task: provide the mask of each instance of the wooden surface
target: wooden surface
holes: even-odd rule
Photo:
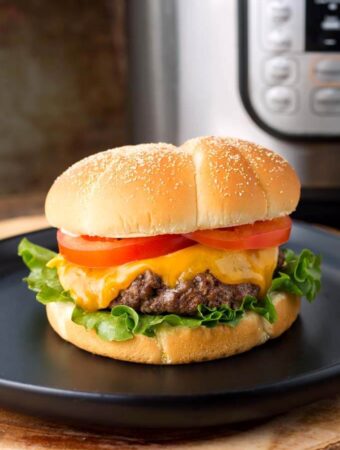
[[[340,450],[340,396],[297,409],[289,413],[256,425],[241,425],[230,428],[222,427],[212,430],[190,430],[182,431],[176,430],[156,432],[152,431],[146,432],[142,430],[130,430],[127,437],[125,431],[113,429],[110,434],[86,431],[55,423],[42,419],[30,417],[20,414],[0,409],[0,449],[12,450],[23,449],[32,449],[36,450],[45,449],[93,449],[104,450],[117,449],[136,450],[148,448],[153,449],[161,448],[169,450],[185,449],[196,450],[204,449],[229,450],[336,450]],[[41,215],[30,217],[20,217],[0,222],[0,238],[45,227],[47,222]]]

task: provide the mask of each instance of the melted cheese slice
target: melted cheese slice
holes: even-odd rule
[[[193,278],[197,274],[208,270],[223,283],[234,284],[249,282],[260,286],[261,296],[265,294],[271,283],[273,273],[277,263],[278,247],[258,250],[220,250],[207,247],[198,244],[160,257],[136,261],[113,267],[102,269],[79,266],[69,262],[60,254],[48,263],[48,267],[57,268],[58,275],[63,288],[69,291],[76,303],[84,309],[92,311],[107,308],[113,299],[118,295],[120,290],[126,289],[137,276],[149,269],[163,278],[164,283],[170,287],[174,287],[179,280],[185,280]]]

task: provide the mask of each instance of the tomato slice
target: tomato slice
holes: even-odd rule
[[[116,238],[104,238],[85,236],[73,237],[58,230],[57,233],[59,252],[69,261],[76,264],[89,267],[108,267],[123,264],[132,261],[160,256],[176,251],[195,244],[196,243],[181,235],[161,235],[150,237],[126,238],[122,239]]]
[[[287,241],[290,236],[292,220],[287,216],[267,221],[258,221],[253,224],[212,230],[200,230],[184,235],[161,235],[150,237],[126,238],[122,239],[116,238],[104,238],[88,236],[73,237],[58,230],[57,235],[58,244],[60,253],[69,261],[76,264],[89,267],[108,267],[122,264],[133,261],[161,256],[193,245],[197,242],[210,247],[221,249],[258,249],[277,246]]]
[[[212,230],[200,230],[185,235],[186,237],[204,245],[220,249],[258,249],[278,246],[289,240],[292,222],[289,216],[266,221],[258,221],[253,224]]]

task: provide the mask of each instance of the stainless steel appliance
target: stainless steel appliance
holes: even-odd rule
[[[301,178],[303,186],[303,217],[312,219],[316,207],[326,223],[340,208],[340,0],[129,0],[128,5],[131,109],[132,131],[135,142],[148,141],[167,141],[179,143],[193,136],[211,134],[239,136],[262,144],[279,152],[293,163]]]

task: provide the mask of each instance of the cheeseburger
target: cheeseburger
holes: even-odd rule
[[[292,225],[289,214],[295,210],[300,194],[300,183],[294,170],[281,156],[253,143],[232,138],[202,137],[187,141],[179,147],[163,143],[121,147],[92,155],[71,166],[53,184],[47,196],[45,208],[48,221],[57,228],[58,254],[22,239],[18,251],[31,272],[26,280],[30,289],[37,293],[37,300],[46,305],[47,317],[53,329],[65,340],[86,351],[115,359],[150,364],[175,364],[197,362],[225,357],[248,350],[282,334],[292,325],[299,313],[301,296],[313,301],[320,287],[320,258],[307,249],[298,254],[280,247],[288,241]]]

